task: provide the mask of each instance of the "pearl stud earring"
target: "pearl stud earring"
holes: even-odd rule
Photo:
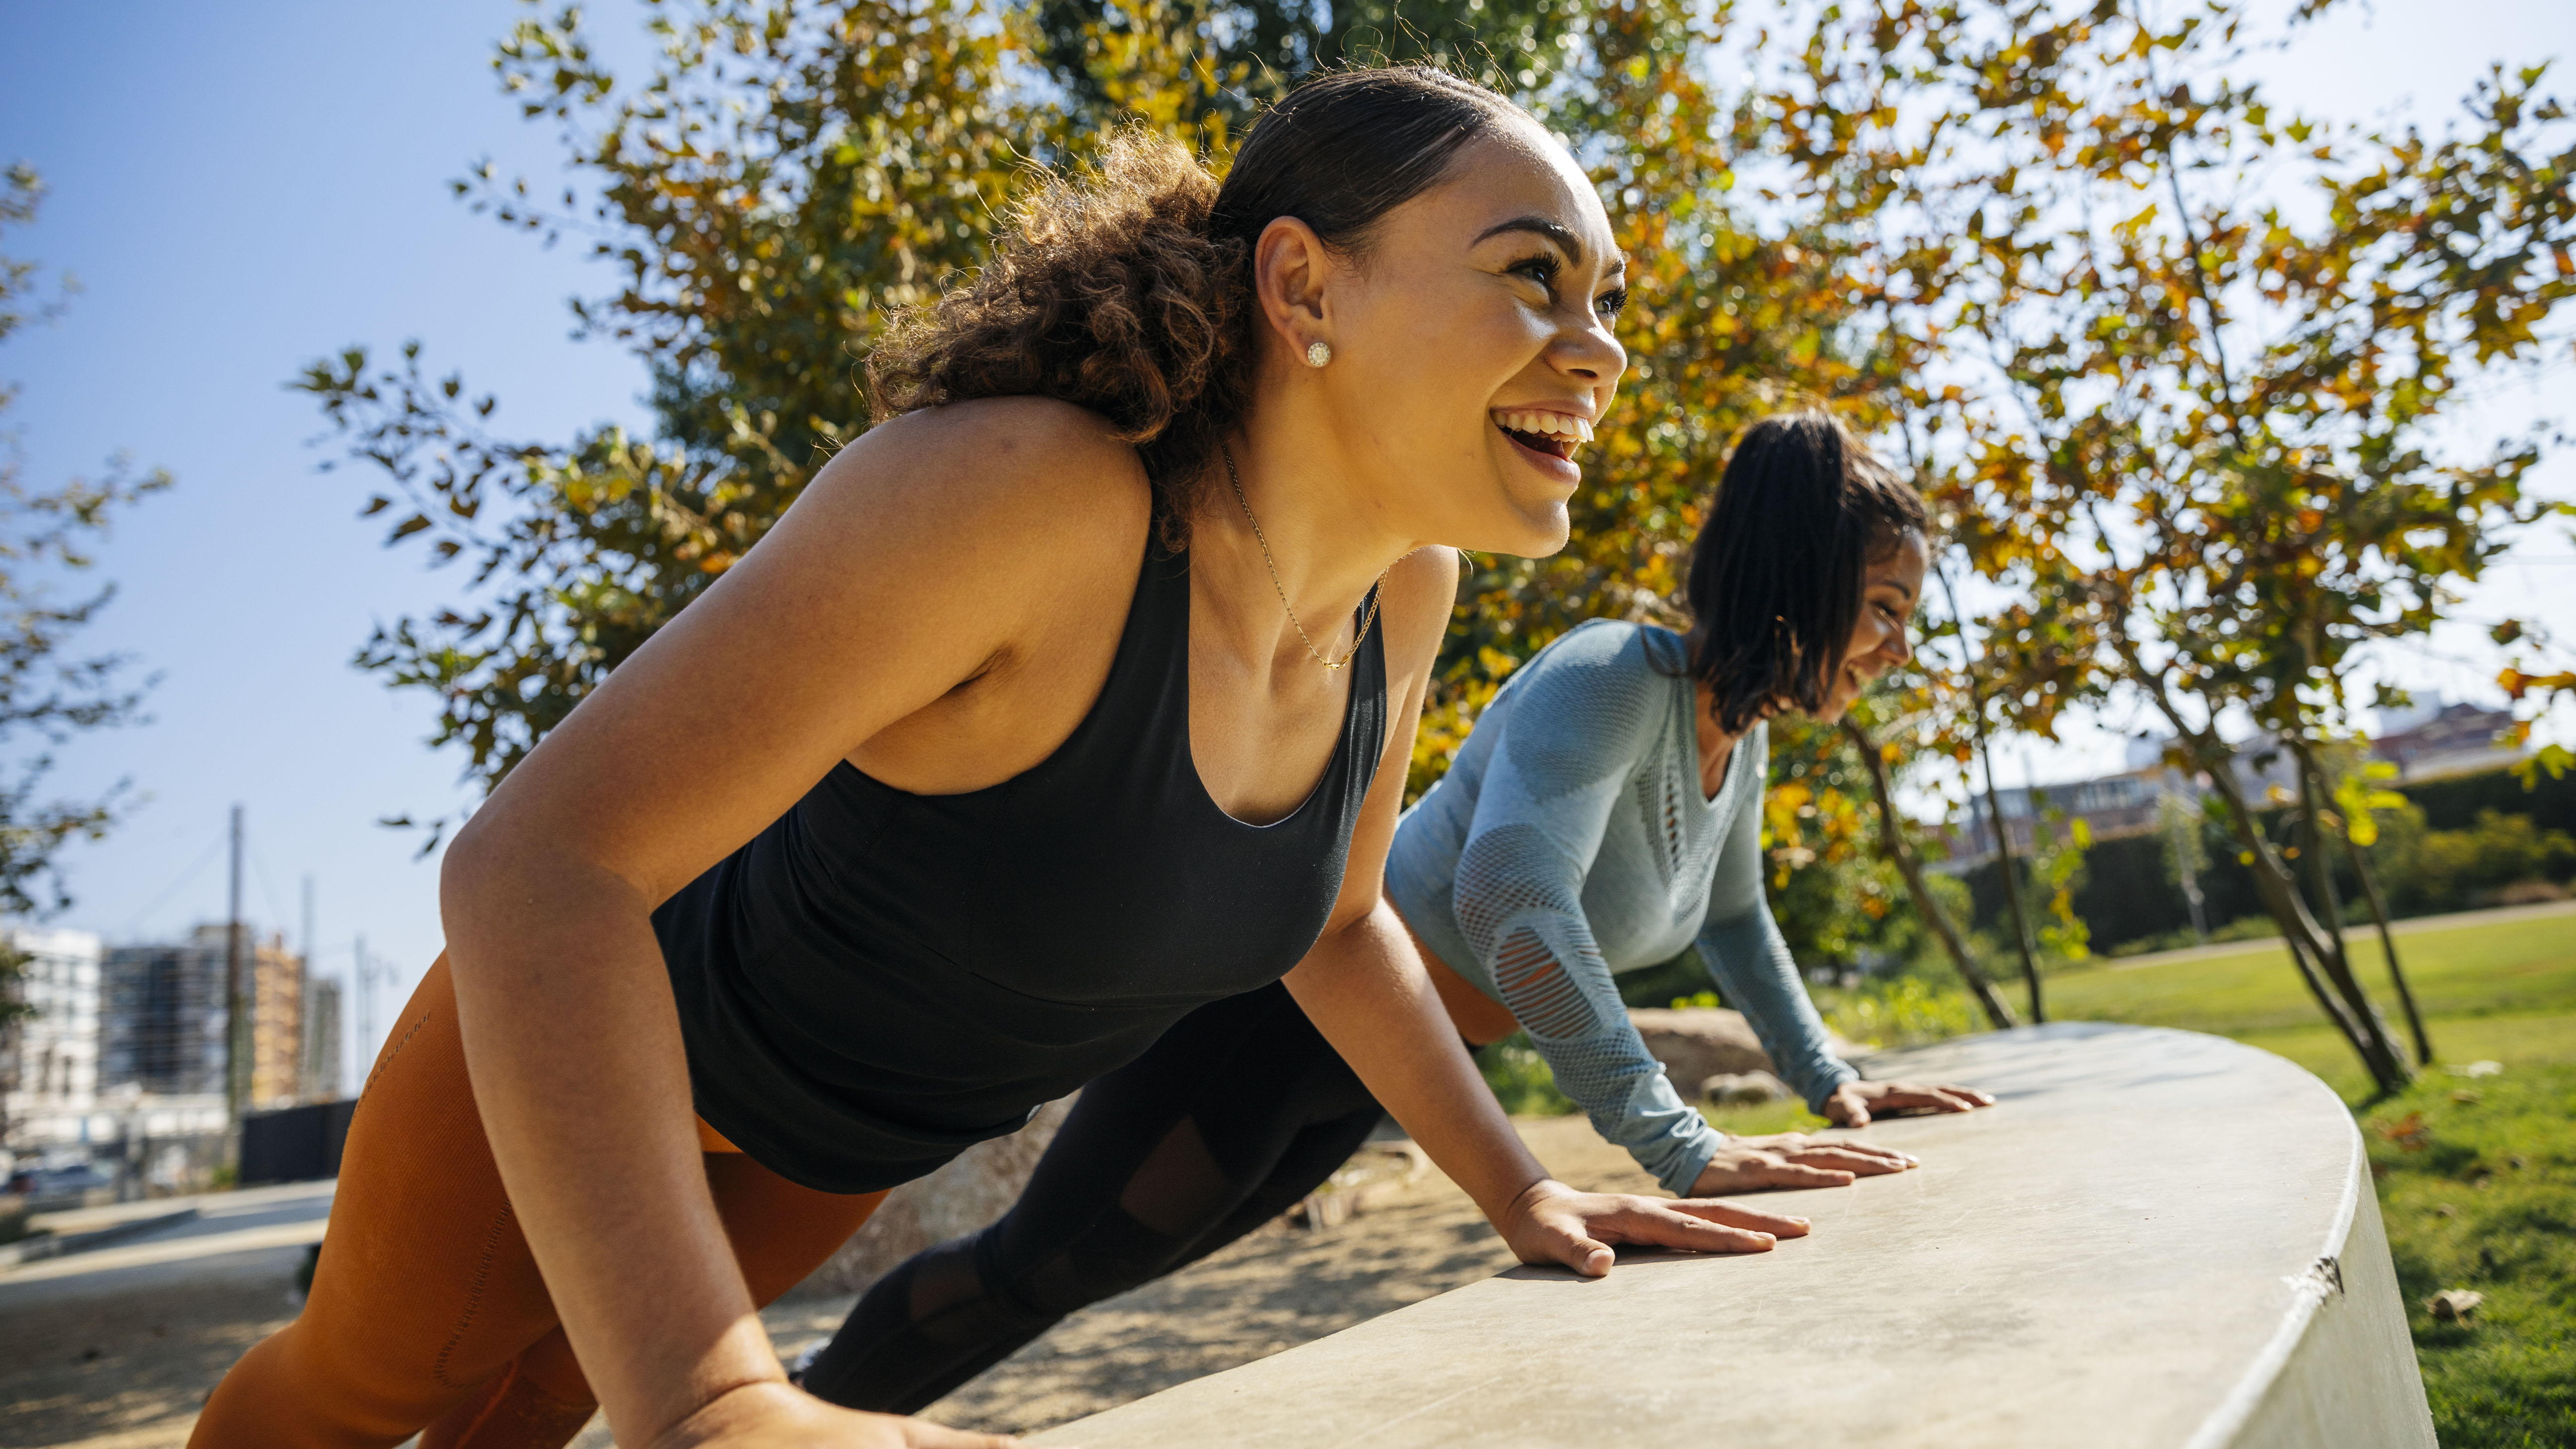
[[[1316,341],[1310,345],[1306,351],[1306,359],[1311,366],[1319,369],[1327,365],[1332,359],[1332,350],[1326,342]]]

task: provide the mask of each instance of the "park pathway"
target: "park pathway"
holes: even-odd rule
[[[293,1317],[292,1282],[307,1246],[322,1237],[333,1184],[311,1183],[195,1198],[199,1218],[106,1248],[0,1271],[0,1449],[181,1449],[205,1395],[243,1350]],[[1434,1171],[1367,1213],[1321,1231],[1274,1224],[1188,1270],[1079,1314],[928,1412],[957,1426],[1024,1431],[1101,1411],[1174,1385],[1278,1352],[1498,1272],[1512,1263],[1463,1194]],[[1649,1180],[1578,1117],[1525,1119],[1522,1133],[1558,1175],[1603,1190],[1651,1191]],[[832,1332],[854,1300],[842,1295],[788,1299],[763,1314],[774,1341],[789,1356]],[[576,1449],[609,1449],[604,1425],[596,1420]]]

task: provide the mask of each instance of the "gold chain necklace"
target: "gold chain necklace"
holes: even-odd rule
[[[1369,596],[1367,608],[1350,649],[1340,661],[1332,660],[1317,648],[1298,618],[1286,594],[1265,536],[1242,488],[1229,445],[1221,443],[1221,452],[1226,465],[1230,484],[1254,532],[1276,591],[1286,613],[1313,658],[1327,670],[1338,671],[1356,657],[1377,615],[1385,581],[1392,568],[1382,570]]]

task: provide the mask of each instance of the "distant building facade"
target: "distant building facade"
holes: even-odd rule
[[[211,924],[198,926],[183,944],[123,946],[106,953],[99,1082],[102,1087],[129,1086],[150,1095],[223,1097],[227,1088],[227,926]],[[304,961],[286,951],[281,937],[244,941],[244,1006],[250,1017],[249,1106],[289,1105],[299,1100],[306,1080],[307,1049],[303,1015]]]
[[[2442,704],[2437,697],[2430,705],[2382,712],[2382,734],[2371,742],[2372,755],[2397,766],[2399,783],[2490,769],[2521,760],[2529,751],[2506,743],[2502,734],[2513,722],[2509,711],[2485,709],[2469,703]]]
[[[225,926],[199,926],[185,943],[123,946],[110,950],[106,956],[100,1080],[102,1088],[127,1087],[153,1095],[224,1096],[227,1070]]]
[[[304,1100],[307,1079],[306,1066],[307,1043],[304,1018],[305,963],[302,957],[287,951],[282,934],[252,945],[244,968],[251,1015],[252,1065],[248,1105],[253,1111],[292,1106]]]
[[[342,1018],[342,992],[340,982],[333,978],[307,975],[303,983],[303,1025],[304,1049],[301,1096],[307,1102],[328,1101],[340,1098],[343,1089]]]
[[[2015,852],[2030,851],[2041,819],[2062,813],[2065,823],[2081,820],[2097,840],[2156,829],[2159,800],[2168,793],[2197,794],[2178,773],[2156,767],[2039,789],[2007,788],[1993,793]],[[1981,860],[1995,852],[1993,818],[1984,794],[1975,795],[1952,836],[1952,856],[1966,864]],[[2055,826],[2062,839],[2067,823]]]
[[[1993,792],[2014,850],[2030,850],[2040,818],[2060,812],[2067,821],[2082,820],[2097,840],[2159,829],[2160,802],[2169,795],[2195,804],[2209,788],[2205,777],[2187,776],[2162,764],[2167,737],[2133,737],[2127,748],[2128,771],[2095,779],[2031,789],[2009,788]],[[2383,733],[2368,746],[2372,756],[2398,766],[2398,784],[2501,767],[2523,759],[2529,751],[2506,743],[2503,732],[2513,723],[2510,713],[2463,703],[2443,704],[2437,699],[2429,705],[2382,712]],[[2275,745],[2271,749],[2239,748],[2232,769],[2243,795],[2259,808],[2294,798],[2298,785],[2298,767],[2290,752]],[[1996,847],[1988,796],[1979,792],[1948,832],[1952,855],[1942,868],[1957,874],[1989,858]]]
[[[0,1140],[10,1153],[37,1152],[85,1140],[86,1121],[97,1101],[102,993],[102,952],[99,937],[83,930],[7,929],[5,946],[21,958],[21,970],[9,993],[31,1012],[0,1031]]]

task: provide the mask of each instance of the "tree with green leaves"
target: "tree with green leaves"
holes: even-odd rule
[[[1427,786],[1507,671],[1565,629],[1599,613],[1668,618],[1679,565],[1735,431],[1798,398],[1867,399],[1889,368],[1844,356],[1831,342],[1856,309],[1827,250],[1756,230],[1734,213],[1731,166],[1751,122],[1701,78],[1710,22],[1664,0],[1584,8],[1483,0],[1373,21],[1366,7],[1316,13],[1167,4],[981,7],[854,0],[815,8],[737,0],[672,0],[652,11],[659,58],[641,80],[609,72],[575,10],[523,23],[500,45],[495,71],[530,120],[554,125],[594,199],[548,198],[482,168],[457,192],[506,224],[548,237],[587,235],[622,285],[576,306],[590,335],[639,350],[652,370],[654,438],[605,427],[560,444],[498,437],[487,426],[495,404],[406,350],[387,366],[356,347],[312,366],[301,381],[382,485],[368,506],[391,521],[389,538],[469,570],[466,601],[380,629],[359,662],[441,701],[436,744],[461,746],[473,778],[495,782],[621,660],[759,538],[827,453],[864,429],[870,408],[857,362],[891,315],[970,267],[1037,165],[1077,165],[1110,123],[1140,124],[1194,143],[1220,168],[1250,103],[1316,65],[1360,54],[1444,56],[1528,97],[1582,141],[1622,227],[1638,298],[1627,327],[1636,362],[1578,510],[1574,545],[1552,560],[1476,559],[1416,763],[1415,786]],[[1057,81],[1053,95],[1014,82],[1033,68]]]
[[[482,167],[456,190],[505,224],[548,236],[587,234],[621,285],[574,307],[588,335],[635,349],[650,367],[655,437],[604,426],[560,443],[498,437],[486,426],[496,403],[424,368],[416,343],[385,367],[357,347],[310,367],[301,381],[381,483],[367,510],[390,518],[389,542],[412,542],[469,569],[471,600],[380,629],[358,658],[398,687],[428,689],[442,702],[435,744],[461,746],[470,776],[494,784],[619,663],[758,541],[832,451],[867,428],[871,407],[859,361],[889,319],[977,261],[1033,159],[1064,143],[1065,118],[1016,99],[1010,72],[1027,58],[1021,33],[968,6],[853,3],[811,8],[693,0],[653,9],[658,58],[648,76],[620,80],[595,55],[578,9],[522,23],[499,45],[494,70],[530,120],[554,125],[593,195],[548,201]]]
[[[167,473],[137,470],[120,455],[99,478],[72,478],[48,488],[29,485],[17,432],[0,428],[0,743],[18,750],[0,781],[0,917],[25,917],[59,911],[71,903],[57,860],[67,844],[104,837],[130,801],[124,784],[86,800],[52,797],[44,786],[52,764],[49,748],[84,733],[133,720],[145,687],[130,681],[128,659],[115,654],[77,655],[73,639],[114,598],[113,586],[65,591],[96,565],[94,550],[117,511],[171,484]],[[28,323],[52,320],[74,284],[67,278],[50,286],[37,263],[0,253],[0,342]],[[0,173],[0,239],[34,222],[46,190],[38,173],[22,161]],[[15,1070],[15,1023],[29,1012],[17,988],[25,960],[0,940],[0,1069]],[[0,416],[15,402],[16,385],[0,383]]]
[[[2528,492],[2536,439],[2457,463],[2438,452],[2433,431],[2463,381],[2541,352],[2555,310],[2576,288],[2575,136],[2538,70],[2494,73],[2470,100],[2462,134],[2333,134],[2225,78],[2243,15],[2222,3],[2158,26],[2108,2],[2078,10],[1996,0],[1955,10],[1858,16],[1815,87],[1822,100],[1903,84],[1926,115],[1968,118],[1908,129],[1889,116],[1876,136],[1819,159],[1819,190],[1841,169],[1900,179],[1889,212],[1913,218],[1864,260],[1915,285],[1886,325],[1938,348],[1943,390],[1917,420],[1953,537],[2000,600],[1980,622],[2013,725],[2043,735],[2071,703],[2133,703],[2173,733],[2172,763],[2208,779],[2305,984],[2386,1091],[2410,1073],[2346,953],[2322,843],[2280,845],[2264,834],[2240,754],[2282,753],[2305,817],[2327,833],[2347,827],[2317,766],[2321,750],[2356,733],[2356,673],[2373,645],[2423,636],[2448,615],[2450,594],[2557,506]],[[2289,158],[2305,173],[2301,204],[2281,201]]]
[[[1236,129],[1307,76],[1345,64],[1423,61],[1473,78],[1504,93],[1538,94],[1580,61],[1570,54],[1583,38],[1588,8],[1568,0],[1429,0],[1411,5],[1372,0],[1326,6],[1259,0],[1250,3],[1118,4],[1108,0],[1038,0],[1023,12],[1036,40],[1031,48],[1068,92],[1076,113],[1095,118],[1119,117],[1132,109],[1133,51],[1175,27],[1206,37],[1205,64],[1230,80],[1210,100]]]

